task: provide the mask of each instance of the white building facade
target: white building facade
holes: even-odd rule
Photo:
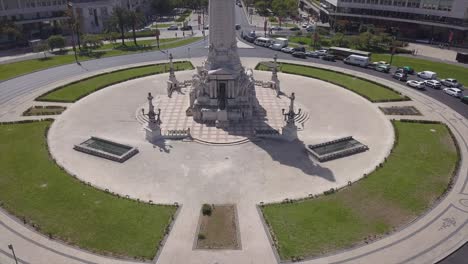
[[[399,29],[398,36],[404,38],[411,38],[437,42],[451,42],[463,46],[468,45],[468,0],[321,0],[320,14],[322,21],[329,22],[334,28],[339,27],[344,27],[349,30],[357,27],[363,24],[372,24],[378,27],[391,27]]]

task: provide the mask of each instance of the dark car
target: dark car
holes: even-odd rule
[[[242,37],[247,41],[251,43],[253,43],[257,37],[255,32],[251,32],[247,34],[242,35],[244,36]]]
[[[305,54],[306,50],[305,47],[301,46],[299,47],[297,47],[293,48],[293,52],[304,52]]]
[[[380,72],[389,73],[391,68],[389,65],[380,65],[376,67],[375,66],[375,70]]]
[[[403,66],[405,67],[401,67],[397,68],[396,72],[395,73],[413,74],[414,74],[414,69],[412,69],[412,68],[408,66]]]
[[[407,75],[407,74],[400,72],[395,72],[392,76],[393,78],[398,80],[401,81],[406,81],[408,80]]]
[[[461,102],[466,103],[464,104],[468,104],[468,96],[464,96],[462,97],[461,98]]]
[[[322,60],[331,61],[335,61],[335,56],[330,54],[327,54],[321,57]]]
[[[290,31],[299,31],[300,29],[300,28],[296,26],[297,27],[294,27],[290,28]]]
[[[306,57],[306,56],[305,52],[297,51],[296,51],[292,53],[292,56],[299,58],[301,58],[305,59]]]
[[[183,31],[187,31],[192,30],[192,26],[188,25],[181,27],[182,32]]]

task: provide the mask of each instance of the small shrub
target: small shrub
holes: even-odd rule
[[[211,205],[207,204],[203,204],[202,209],[202,214],[204,215],[208,215],[209,217],[212,213],[212,209]]]

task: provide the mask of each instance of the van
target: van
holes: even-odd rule
[[[260,37],[256,39],[255,38],[254,44],[259,46],[268,47],[273,44],[273,40],[269,39],[271,38]]]
[[[369,64],[369,57],[356,55],[351,55],[349,56],[343,60],[345,64],[355,65],[356,66],[367,67]]]
[[[274,39],[274,44],[280,44],[281,48],[287,47],[289,43],[288,44],[288,39],[284,38],[278,38]]]
[[[417,76],[423,79],[437,79],[437,74],[435,72],[429,71],[421,71],[423,72],[418,72]]]

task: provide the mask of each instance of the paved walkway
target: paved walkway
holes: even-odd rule
[[[332,66],[304,62],[304,64],[341,71],[383,83],[407,95],[414,100],[408,102],[388,103],[384,105],[413,105],[423,113],[423,118],[442,121],[450,127],[459,144],[462,157],[459,171],[453,188],[447,196],[430,211],[406,227],[384,238],[370,244],[323,257],[304,261],[305,263],[433,263],[443,258],[468,240],[468,164],[468,125],[467,120],[446,106],[423,94],[399,84],[370,75]],[[276,263],[276,256],[265,232],[255,204],[239,202],[239,222],[243,249],[236,251],[192,251],[192,245],[200,203],[187,201],[183,205],[172,230],[157,262],[164,263]],[[25,263],[133,263],[133,261],[117,260],[89,253],[47,238],[29,229],[4,212],[0,212],[0,263],[12,261],[6,244],[14,244],[17,255]],[[23,102],[17,111],[10,111],[1,120],[23,119],[16,115],[32,104],[33,95],[29,94],[17,99]],[[243,64],[252,67],[261,59],[244,59]],[[37,95],[56,86],[42,87],[36,91]],[[279,79],[287,77],[283,74]],[[72,80],[65,78],[63,82]]]

